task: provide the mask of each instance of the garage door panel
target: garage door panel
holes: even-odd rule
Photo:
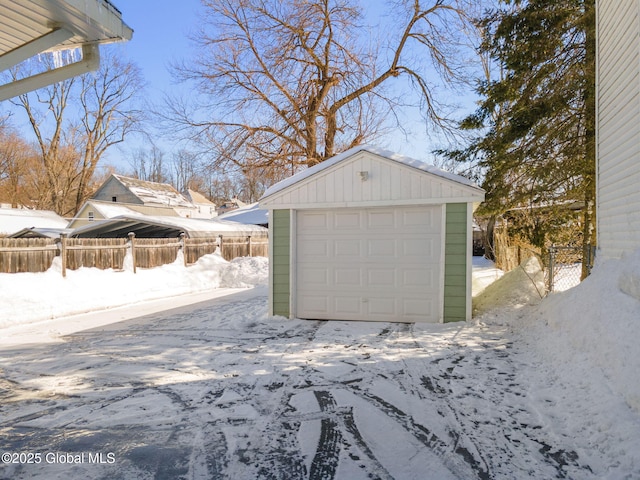
[[[351,257],[360,257],[362,249],[361,241],[357,239],[346,239],[344,240],[334,240],[333,242],[334,250],[336,257],[342,256]]]
[[[334,299],[334,308],[331,316],[337,316],[340,318],[345,317],[350,320],[352,315],[362,315],[362,299],[358,296],[336,296]]]
[[[401,240],[401,251],[406,260],[411,257],[410,261],[420,261],[424,263],[434,263],[434,256],[436,239],[428,237],[424,237],[420,238],[407,238]]]
[[[296,315],[302,318],[385,321],[438,321],[440,316],[441,222],[442,208],[437,206],[309,211],[297,211]],[[315,228],[311,231],[307,229],[307,224]]]
[[[415,268],[411,269],[404,269],[402,272],[402,283],[399,285],[403,288],[417,288],[424,291],[436,291],[439,287],[438,283],[439,277],[437,269],[424,269]]]
[[[367,226],[369,229],[374,228],[392,229],[396,227],[396,216],[393,210],[387,210],[383,211],[370,211],[366,212]]]
[[[321,239],[308,237],[301,241],[298,242],[298,253],[300,257],[309,260],[316,258],[319,259],[327,258],[330,252],[329,251],[330,244]]]
[[[331,285],[331,283],[329,280],[329,271],[325,268],[316,268],[310,267],[302,270],[300,273],[299,281],[314,287],[315,288],[321,287],[325,288]]]
[[[375,239],[370,239],[366,240],[367,244],[367,252],[369,256],[379,257],[377,256],[397,258],[397,242],[395,239],[387,238],[377,238]]]
[[[402,225],[406,227],[415,227],[422,228],[426,226],[430,229],[438,228],[434,221],[435,217],[432,211],[428,210],[419,210],[403,210],[401,214]]]
[[[334,282],[336,287],[347,287],[351,288],[356,287],[362,287],[362,281],[361,277],[362,273],[361,269],[353,267],[355,268],[338,268],[334,270]]]
[[[314,315],[306,318],[327,318],[321,315],[325,315],[328,310],[327,296],[313,295],[306,295],[300,299],[299,308],[301,308],[307,313]]]
[[[312,230],[327,231],[329,224],[329,212],[314,211],[304,215],[298,219],[299,227],[301,227],[307,232]]]
[[[407,299],[406,298],[401,300],[402,315],[406,317],[418,317],[423,316],[425,311],[430,311],[432,307],[432,302],[427,299],[428,298],[422,299],[413,298]]]
[[[361,215],[359,211],[336,211],[333,216],[334,220],[333,223],[335,230],[360,230],[361,224]]]
[[[395,298],[385,297],[376,297],[368,300],[367,305],[367,314],[374,316],[384,316],[388,318],[392,317],[395,313],[397,309],[397,302]]]
[[[397,287],[397,283],[396,268],[389,267],[387,268],[377,268],[369,268],[366,270],[367,276],[367,283],[369,286],[380,287],[385,287],[392,288]]]

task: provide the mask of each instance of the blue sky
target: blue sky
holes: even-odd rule
[[[187,36],[197,29],[198,13],[201,9],[200,0],[183,0],[179,2],[172,0],[143,1],[139,0],[111,0],[122,13],[123,20],[135,31],[132,40],[121,46],[124,54],[141,67],[148,85],[148,94],[152,100],[160,100],[163,92],[182,87],[173,83],[168,67],[172,61],[189,57],[191,44]],[[433,157],[431,151],[438,146],[433,144],[427,139],[417,111],[406,111],[406,123],[411,131],[411,137],[408,141],[402,134],[393,135],[381,142],[377,146],[432,163]],[[127,146],[113,153],[109,157],[117,164],[117,156],[127,156]],[[376,8],[376,0],[369,0],[368,5]],[[160,148],[165,148],[160,141]]]
[[[165,92],[171,92],[185,87],[174,82],[168,68],[172,62],[187,59],[191,56],[192,45],[189,36],[197,31],[202,8],[200,0],[110,0],[122,13],[122,18],[134,31],[132,40],[112,47],[128,60],[138,65],[141,69],[147,86],[145,94],[151,104],[160,105]],[[418,110],[414,108],[405,111],[401,120],[409,132],[408,138],[401,133],[392,134],[374,145],[433,164],[434,156],[430,153],[441,145],[432,142],[427,136]],[[131,167],[130,159],[139,149],[149,150],[148,141],[130,137],[125,143],[110,149],[101,163],[103,167],[114,166],[119,173],[130,173]],[[164,153],[165,162],[171,160],[172,154],[180,148],[158,133],[153,133],[153,141]],[[378,12],[386,11],[387,0],[363,0],[373,23]],[[21,128],[20,122],[27,119],[14,118]],[[31,130],[25,125],[25,131]]]
[[[111,0],[122,13],[123,20],[135,31],[132,40],[122,46],[123,51],[130,59],[141,67],[148,85],[150,95],[158,96],[169,88],[174,87],[168,69],[169,64],[174,60],[188,57],[190,43],[188,39],[190,32],[197,28],[197,13],[200,7],[200,0],[182,0],[178,2],[174,0]]]

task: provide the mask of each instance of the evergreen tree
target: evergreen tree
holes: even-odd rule
[[[478,91],[483,98],[477,111],[462,122],[461,127],[468,130],[483,129],[481,134],[466,149],[446,152],[450,158],[462,161],[472,161],[481,169],[484,177],[483,186],[487,193],[481,212],[487,215],[499,215],[514,207],[551,206],[574,200],[584,200],[583,219],[583,244],[593,244],[595,239],[594,217],[595,181],[595,11],[594,0],[501,0],[499,8],[489,11],[480,23],[485,35],[481,50],[495,62],[501,73],[499,80],[485,80],[479,84]],[[553,222],[539,222],[529,239],[542,244]]]

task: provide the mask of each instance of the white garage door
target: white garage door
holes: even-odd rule
[[[413,322],[417,321],[440,322],[441,297],[442,206],[408,207],[298,211],[296,221],[297,248],[296,257],[296,316],[300,318],[322,319]]]

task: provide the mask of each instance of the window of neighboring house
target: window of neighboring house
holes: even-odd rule
[[[94,213],[93,211],[89,211],[88,214],[88,219],[90,222],[94,221]]]
[[[112,202],[117,202],[117,198],[116,196],[112,196]]]

